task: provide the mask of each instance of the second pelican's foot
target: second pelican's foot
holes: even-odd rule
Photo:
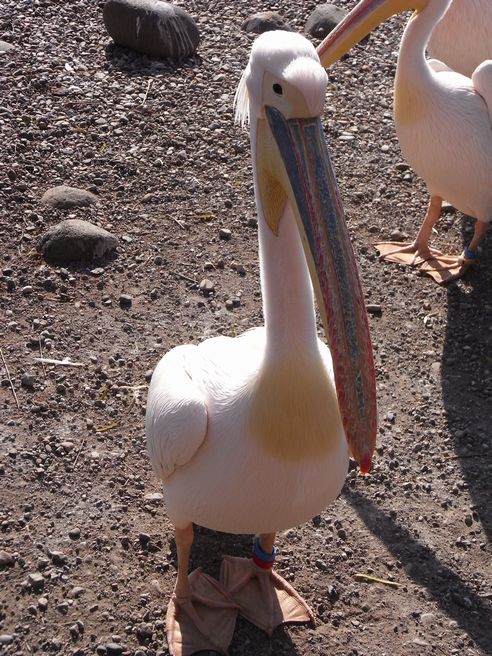
[[[305,601],[285,579],[271,569],[262,569],[250,559],[229,556],[225,556],[222,562],[220,574],[220,581],[233,601],[239,605],[239,614],[271,636],[275,628],[281,624],[286,623],[314,622],[314,615]]]
[[[441,285],[447,284],[460,278],[464,275],[471,265],[477,261],[478,255],[471,252],[467,249],[459,256],[446,255],[436,256],[422,263],[419,270],[433,278],[435,282]]]
[[[406,244],[399,242],[377,242],[374,247],[379,251],[380,256],[380,260],[397,263],[409,266],[419,266],[428,260],[441,255],[440,251],[426,247],[419,247],[414,243]]]
[[[197,569],[188,576],[190,594],[185,596],[174,593],[169,603],[166,616],[166,628],[169,652],[173,656],[188,656],[203,651],[213,651],[226,655],[228,647],[232,639],[239,607],[229,598],[218,581]]]

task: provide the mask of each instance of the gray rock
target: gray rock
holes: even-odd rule
[[[305,32],[310,34],[312,36],[321,39],[325,38],[347,14],[346,11],[330,3],[326,3],[318,6],[309,17],[305,26]]]
[[[430,613],[424,613],[422,614],[420,619],[421,623],[427,626],[430,626],[436,623],[436,616],[432,613],[428,612]]]
[[[41,198],[42,203],[58,209],[70,209],[78,207],[85,207],[97,203],[98,199],[94,194],[86,190],[64,185],[61,185],[47,190]]]
[[[157,493],[149,493],[145,495],[144,499],[149,502],[154,503],[159,503],[159,504],[163,502],[164,498],[163,494],[161,493],[155,492]]]
[[[136,632],[138,641],[143,643],[148,642],[152,639],[153,631],[152,625],[148,623],[142,623],[137,627]]]
[[[382,313],[382,309],[381,305],[377,304],[368,304],[366,307],[368,314],[375,315],[381,315]]]
[[[48,606],[48,599],[45,597],[40,597],[37,602],[39,610],[43,612],[47,610]]]
[[[121,308],[127,309],[131,307],[132,305],[132,300],[133,300],[131,295],[121,293],[119,299],[119,303]]]
[[[219,231],[219,237],[224,240],[230,240],[232,236],[232,231],[226,228],[221,228]]]
[[[21,386],[30,390],[34,389],[35,385],[35,378],[31,375],[27,374],[23,374],[21,378]]]
[[[15,49],[13,45],[2,40],[0,40],[0,54],[9,52]]]
[[[38,249],[46,260],[60,263],[64,262],[85,261],[103,257],[114,251],[118,243],[117,238],[109,232],[88,222],[76,219],[68,219],[57,224],[42,237],[38,244]]]
[[[160,0],[108,0],[104,6],[103,13],[104,23],[109,34],[117,45],[124,46],[152,57],[170,58],[190,57],[196,50],[200,38],[198,28],[192,17],[185,11],[179,7]]]
[[[54,565],[62,565],[66,564],[68,559],[66,555],[62,552],[58,551],[51,551],[50,550],[49,555]]]
[[[404,242],[408,237],[408,235],[400,230],[396,229],[391,232],[390,236],[390,240],[393,241]]]
[[[14,636],[10,634],[1,634],[0,637],[0,645],[8,645],[12,643],[14,639]]]
[[[206,296],[210,295],[214,290],[214,283],[208,279],[204,279],[200,282],[199,287],[201,292]]]
[[[252,33],[261,34],[268,31],[280,30],[287,31],[294,31],[292,27],[286,23],[284,19],[278,13],[270,11],[266,11],[250,15],[243,23],[242,28],[245,32]]]
[[[12,566],[15,562],[14,558],[9,552],[2,550],[0,552],[0,567]]]
[[[31,587],[35,590],[43,589],[45,581],[43,575],[39,573],[36,572],[34,573],[29,574],[28,578],[28,582]]]

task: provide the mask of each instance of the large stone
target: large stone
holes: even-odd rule
[[[268,31],[280,30],[287,31],[294,31],[293,29],[278,13],[270,11],[266,11],[264,12],[260,12],[249,16],[243,23],[242,28],[245,32],[252,33],[261,34]]]
[[[330,33],[347,14],[348,12],[330,3],[326,3],[321,5],[320,5],[312,12],[307,21],[305,27],[305,32],[316,38],[323,39]]]
[[[86,221],[70,219],[58,223],[42,237],[38,244],[38,249],[47,261],[58,263],[66,263],[80,261],[87,261],[104,257],[114,251],[118,243],[117,238],[109,232]]]
[[[15,47],[11,44],[2,40],[0,40],[0,54],[6,53],[11,51],[15,49]]]
[[[191,16],[180,7],[173,5],[162,0],[107,0],[103,10],[103,16],[106,29],[116,44],[127,47],[152,57],[169,58],[189,57],[195,52],[199,42],[199,33],[197,25]]]
[[[71,209],[77,207],[85,207],[97,203],[98,199],[96,195],[86,190],[63,185],[48,189],[41,198],[41,202],[55,208],[62,209]]]

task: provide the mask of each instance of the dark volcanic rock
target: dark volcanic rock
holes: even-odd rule
[[[347,14],[346,11],[330,3],[319,5],[312,13],[307,20],[305,27],[305,32],[316,38],[322,39],[328,35]]]
[[[46,260],[56,262],[71,262],[83,260],[85,261],[103,257],[115,250],[118,242],[116,237],[107,231],[88,222],[75,219],[69,219],[59,223],[43,236],[38,244],[38,249]]]
[[[41,198],[41,202],[58,209],[69,209],[77,207],[85,207],[97,203],[97,196],[86,190],[76,188],[64,185],[61,185],[47,190]]]
[[[188,13],[179,7],[160,0],[108,0],[104,6],[103,13],[104,23],[109,34],[118,45],[124,46],[152,57],[171,58],[187,57],[193,55],[199,43],[199,32],[196,23]]]
[[[290,31],[294,31],[277,12],[266,11],[254,14],[248,17],[243,23],[242,28],[245,31],[251,33],[261,34],[268,31],[279,30]]]

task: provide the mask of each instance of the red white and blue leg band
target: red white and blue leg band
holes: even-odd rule
[[[272,568],[278,551],[275,547],[270,555],[264,552],[260,545],[259,537],[255,537],[253,546],[253,550],[252,559],[255,564],[262,569],[266,570]]]

